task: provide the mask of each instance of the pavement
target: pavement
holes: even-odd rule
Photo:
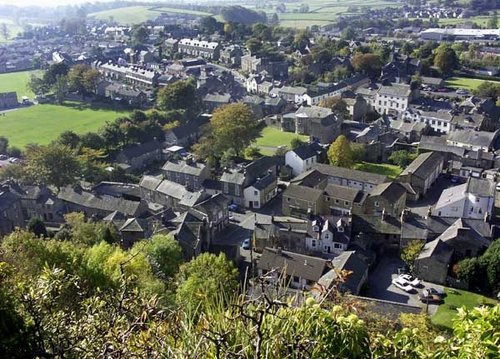
[[[381,258],[378,264],[370,274],[368,280],[368,287],[367,296],[373,298],[405,304],[418,307],[425,308],[426,305],[419,300],[419,296],[424,288],[433,287],[437,289],[442,289],[442,286],[430,283],[424,282],[410,294],[396,287],[392,283],[392,279],[396,278],[399,274],[397,270],[405,265],[400,258],[393,256],[386,256]],[[438,305],[429,304],[428,314],[432,315],[436,312]]]

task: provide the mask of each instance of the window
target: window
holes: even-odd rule
[[[237,184],[235,187],[235,194],[236,196],[240,196],[240,188]]]
[[[334,243],[334,248],[338,249],[342,248],[341,244],[337,243]]]
[[[374,203],[375,207],[379,207],[379,202],[378,201],[374,201],[376,202]]]
[[[316,240],[313,239],[311,245],[312,243],[312,247],[316,247]]]
[[[347,201],[346,201],[343,203],[347,206],[349,206],[349,202]]]
[[[340,226],[340,227],[337,228],[337,231],[341,233],[344,232],[344,228]]]
[[[339,201],[338,198],[337,200],[336,198],[335,203],[337,203],[338,205]]]
[[[258,191],[255,190],[254,193],[255,197],[256,196],[258,195]]]
[[[324,236],[325,239],[329,239],[329,235],[327,232]]]

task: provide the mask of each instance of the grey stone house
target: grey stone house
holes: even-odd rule
[[[409,193],[409,199],[416,200],[425,195],[431,186],[442,172],[444,164],[444,160],[441,154],[433,152],[421,153],[397,178],[397,181],[408,185],[412,189]]]
[[[186,187],[187,189],[192,191],[201,189],[203,181],[209,177],[210,173],[209,168],[204,164],[195,161],[191,158],[187,158],[186,160],[168,161],[163,165],[162,170],[166,179],[170,181],[178,183]]]
[[[151,141],[146,143],[129,145],[118,152],[115,157],[115,162],[126,171],[130,172],[143,169],[150,164],[156,161],[160,161],[162,154],[162,147],[160,142],[156,141]]]

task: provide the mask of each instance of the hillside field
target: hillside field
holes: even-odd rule
[[[120,8],[102,11],[89,14],[89,17],[93,17],[102,20],[107,20],[112,19],[122,25],[128,24],[129,25],[138,24],[155,18],[162,13],[172,13],[187,14],[201,16],[207,16],[211,15],[210,13],[185,9],[176,8],[160,6],[130,6]]]
[[[466,89],[471,91],[474,90],[484,82],[487,80],[470,78],[460,77],[452,77],[454,78],[449,78],[446,82],[446,86],[453,88],[461,88]],[[500,82],[494,81],[488,81],[491,82],[500,83]]]
[[[27,96],[32,99],[34,95],[32,91],[28,89],[28,85],[30,78],[31,74],[35,73],[39,73],[39,71],[24,71],[22,72],[14,72],[10,73],[0,74],[0,92],[5,92],[16,91],[17,93],[18,101],[22,101],[21,100],[23,96]]]
[[[0,135],[8,138],[11,145],[22,148],[31,143],[46,144],[57,138],[59,134],[67,130],[71,130],[79,134],[96,131],[105,124],[106,121],[112,121],[127,112],[104,108],[93,108],[87,104],[75,102],[67,102],[62,105],[45,104],[35,105],[6,112],[0,115]]]

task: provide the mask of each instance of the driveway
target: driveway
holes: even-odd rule
[[[397,257],[392,257],[386,256],[381,259],[376,267],[369,276],[368,281],[368,289],[367,296],[373,298],[401,303],[413,306],[425,308],[425,305],[419,300],[419,296],[425,287],[433,287],[437,289],[442,289],[442,286],[424,282],[417,288],[412,293],[408,293],[396,287],[392,284],[392,280],[398,276],[398,269],[404,265],[403,261]],[[437,309],[438,305],[429,305],[428,311],[429,315],[433,315]]]
[[[425,216],[427,214],[429,207],[434,207],[442,193],[444,189],[456,186],[461,184],[461,182],[456,183],[452,183],[450,178],[445,177],[444,175],[440,175],[424,197],[417,201],[413,202],[407,201],[407,207],[414,213],[416,213],[421,216]]]

